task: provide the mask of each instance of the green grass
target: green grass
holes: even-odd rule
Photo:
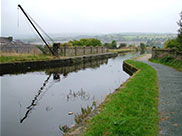
[[[170,57],[165,57],[161,59],[149,59],[151,62],[163,64],[171,67],[174,68],[179,71],[182,71],[182,61],[180,60],[176,60]]]
[[[132,60],[127,60],[126,62],[134,66],[140,70],[130,79],[125,83],[123,87],[116,90],[116,92],[110,95],[106,98],[106,102],[100,105],[102,111],[94,117],[88,122],[88,126],[89,126],[86,130],[83,135],[86,136],[157,136],[158,132],[158,125],[159,119],[157,105],[158,107],[158,96],[157,73],[153,68],[146,64]]]
[[[16,62],[31,61],[47,60],[56,59],[55,57],[46,55],[38,55],[24,54],[4,54],[0,56],[0,63],[5,63]]]

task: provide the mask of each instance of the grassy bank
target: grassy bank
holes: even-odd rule
[[[4,63],[15,62],[32,61],[47,60],[56,59],[56,57],[52,56],[45,55],[41,55],[25,54],[19,54],[13,53],[9,54],[8,53],[4,54],[0,54],[0,63]]]
[[[126,62],[134,66],[140,70],[130,79],[124,84],[122,88],[117,89],[116,92],[106,98],[106,102],[100,105],[101,112],[94,117],[89,121],[87,122],[89,127],[88,127],[83,135],[86,136],[157,136],[158,132],[158,122],[159,120],[157,107],[158,105],[158,93],[157,78],[157,74],[155,70],[151,67],[144,63],[138,62],[131,60],[127,60]]]
[[[135,49],[109,49],[109,52],[113,53],[117,53],[130,51],[135,51]]]
[[[149,59],[151,62],[163,64],[169,66],[178,70],[178,71],[182,71],[182,61],[173,59],[174,58],[168,57],[164,57],[166,58],[158,59]]]

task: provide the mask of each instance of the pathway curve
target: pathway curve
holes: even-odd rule
[[[150,55],[144,55],[146,56],[139,57],[137,60],[148,64],[154,68],[157,71],[158,75],[159,95],[159,107],[158,107],[160,114],[160,124],[159,122],[160,131],[159,136],[182,136],[182,72],[179,72],[176,70],[167,66],[160,64],[152,63],[147,60],[152,56]]]

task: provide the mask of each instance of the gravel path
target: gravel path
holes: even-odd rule
[[[140,58],[136,60],[141,61],[148,64],[154,68],[157,71],[158,75],[159,95],[159,107],[158,107],[160,114],[160,124],[159,122],[160,131],[159,136],[182,136],[182,72],[179,72],[176,70],[167,66],[165,66],[161,64],[152,63],[146,60],[149,59],[145,56],[142,58]]]

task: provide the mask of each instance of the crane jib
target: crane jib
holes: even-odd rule
[[[20,4],[18,6],[26,17],[35,30],[38,34],[47,47],[51,53],[52,55],[56,56],[56,55],[52,49],[51,49],[46,41],[40,33],[31,20],[24,10]]]

